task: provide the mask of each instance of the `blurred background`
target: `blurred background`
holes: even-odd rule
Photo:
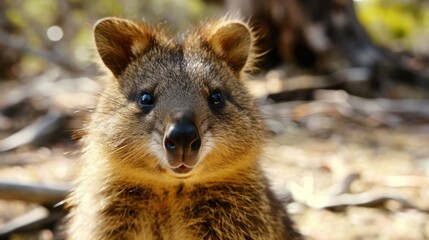
[[[93,60],[96,56],[91,31],[93,24],[99,19],[110,15],[166,25],[173,32],[180,32],[203,20],[239,12],[260,34],[259,48],[266,53],[258,64],[259,69],[246,83],[258,102],[271,135],[263,161],[263,166],[275,189],[279,193],[301,232],[309,239],[429,239],[429,68],[429,0],[266,0],[115,0],[92,1],[76,0],[1,0],[0,5],[0,239],[58,239],[58,225],[65,213],[62,202],[71,187],[79,156],[79,131],[93,110],[99,85],[97,80],[102,75]]]

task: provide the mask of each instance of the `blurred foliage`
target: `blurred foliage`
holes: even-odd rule
[[[2,0],[0,14],[4,21],[13,26],[13,31],[7,31],[33,49],[41,49],[49,53],[55,53],[81,68],[85,67],[90,62],[92,43],[91,30],[92,26],[98,19],[109,16],[125,17],[138,20],[143,19],[152,23],[165,23],[174,31],[185,29],[188,24],[217,13],[217,8],[212,6],[208,7],[202,0],[180,0],[176,1],[166,0],[110,0],[96,1],[74,0]],[[23,59],[11,68],[15,77],[20,78],[36,74],[48,68],[45,61],[36,58],[24,50]],[[53,40],[46,32],[53,26],[57,26],[62,35],[59,40]]]
[[[358,16],[374,40],[381,45],[386,46],[398,51],[405,50],[411,51],[418,54],[429,54],[429,45],[427,41],[429,37],[429,1],[421,0],[362,0],[357,2]]]
[[[39,74],[51,66],[46,63],[58,62],[54,59],[63,59],[66,64],[77,66],[78,71],[87,68],[91,61],[93,50],[91,31],[92,26],[98,19],[109,16],[114,16],[145,20],[154,23],[164,23],[170,27],[173,32],[185,30],[188,24],[225,12],[220,5],[215,5],[216,1],[198,0],[99,0],[92,1],[77,0],[0,0],[0,29],[6,32],[0,32],[0,38],[6,34],[14,37],[13,42],[25,43],[23,47],[0,46],[0,80],[9,79],[23,79]],[[405,50],[420,54],[429,54],[429,45],[426,41],[429,37],[429,1],[425,0],[362,0],[357,2],[358,15],[374,40],[381,45],[389,47],[396,51]],[[54,25],[60,30],[61,36],[58,40],[51,38],[47,33]],[[47,55],[55,55],[47,61],[31,50],[42,51]],[[1,74],[9,69],[12,74]],[[7,63],[7,59],[16,59]]]

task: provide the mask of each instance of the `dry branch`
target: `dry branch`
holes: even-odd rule
[[[396,100],[380,98],[376,99],[367,99],[351,95],[341,90],[336,91],[332,90],[318,90],[315,94],[316,103],[321,104],[333,104],[340,114],[352,120],[357,120],[376,123],[393,127],[410,120],[414,121],[424,119],[429,119],[429,100],[405,99]]]
[[[360,175],[357,173],[351,173],[347,175],[342,179],[342,180],[325,190],[326,193],[330,195],[339,195],[347,193],[350,191],[350,188],[352,184],[355,180],[359,179]]]
[[[383,126],[395,127],[406,122],[429,121],[429,100],[414,99],[398,100],[380,98],[374,99],[369,99],[353,96],[341,90],[319,90],[315,90],[315,101],[298,101],[274,104],[263,105],[261,109],[264,115],[274,118],[285,118],[299,120],[314,115],[327,115],[333,117],[342,117],[350,120],[368,125],[374,126],[385,125]]]
[[[55,112],[51,112],[43,116],[28,126],[23,129],[0,141],[0,153],[12,150],[21,146],[29,144],[39,144],[54,134],[61,130],[65,120],[65,116],[59,113]]]
[[[339,89],[346,88],[347,85],[367,84],[368,80],[370,77],[370,71],[368,68],[360,67],[348,68],[336,71],[330,74],[314,76],[310,75],[305,75],[285,78],[287,76],[278,77],[279,74],[267,74],[268,82],[272,80],[271,77],[280,82],[282,86],[277,92],[272,92],[265,97],[276,102],[304,100],[314,100],[314,96],[317,90],[322,89]]]
[[[64,200],[68,193],[70,188],[66,186],[46,186],[39,184],[27,184],[7,182],[0,182],[0,199],[11,200],[18,200],[22,201],[38,203],[47,206],[52,206],[61,201]]]
[[[401,195],[396,193],[385,192],[375,192],[371,191],[360,193],[355,194],[325,195],[319,194],[315,194],[309,191],[296,183],[291,183],[289,186],[289,190],[294,200],[295,201],[302,204],[314,209],[330,209],[342,207],[353,206],[375,207],[379,206],[383,204],[387,201],[392,200],[398,202],[405,208],[415,209],[419,211],[429,213],[429,209],[423,209],[414,204],[412,201]],[[348,182],[347,184],[352,183]]]
[[[40,231],[40,230],[54,227],[58,223],[65,213],[61,211],[57,210],[49,211],[45,208],[41,207],[38,207],[25,214],[5,223],[1,229],[0,227],[0,239],[9,239],[10,235],[17,233],[32,232]]]
[[[343,91],[325,90],[318,90],[315,96],[316,100],[328,101],[345,106],[348,106],[357,110],[371,114],[384,113],[401,114],[403,115],[410,114],[423,117],[429,117],[429,100],[405,99],[401,99],[397,100],[381,98],[375,99],[367,99],[355,96],[350,95]]]

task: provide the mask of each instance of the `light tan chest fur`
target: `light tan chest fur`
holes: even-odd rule
[[[273,212],[268,200],[261,194],[261,190],[250,185],[246,186],[230,184],[209,184],[191,187],[180,185],[166,189],[159,189],[155,191],[151,188],[137,187],[118,183],[103,189],[93,196],[82,197],[74,210],[77,217],[73,217],[71,239],[144,239],[148,240],[177,239],[283,239],[284,233],[275,229],[282,229],[281,211]],[[79,229],[86,229],[80,232]]]

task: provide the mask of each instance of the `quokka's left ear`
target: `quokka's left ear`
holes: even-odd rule
[[[225,61],[235,74],[239,75],[244,69],[252,67],[253,57],[254,56],[253,35],[247,24],[239,21],[222,21],[209,27],[207,37],[207,43],[214,53],[221,59]]]

